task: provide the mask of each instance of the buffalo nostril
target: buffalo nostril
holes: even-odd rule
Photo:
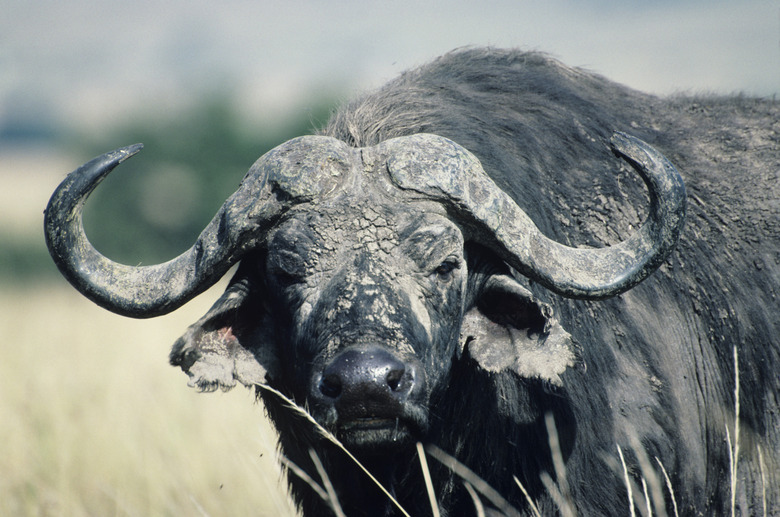
[[[323,377],[320,382],[319,387],[320,392],[327,397],[332,398],[338,398],[342,390],[342,381],[338,375],[330,374]]]
[[[414,366],[406,363],[391,352],[378,347],[355,347],[340,352],[326,365],[320,374],[311,379],[315,382],[311,387],[315,398],[326,404],[336,404],[343,414],[380,414],[384,411],[392,413],[398,404],[403,404],[412,393],[419,386],[416,382],[417,373]]]
[[[387,373],[385,381],[392,391],[396,391],[398,388],[403,376],[406,371],[402,368],[398,369],[392,369]]]

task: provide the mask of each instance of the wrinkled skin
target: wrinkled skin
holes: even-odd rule
[[[374,445],[394,440],[408,442],[411,437],[417,439],[427,426],[428,385],[435,386],[441,382],[444,360],[454,356],[464,306],[467,274],[462,235],[456,226],[444,217],[412,206],[402,213],[394,213],[385,207],[371,208],[371,202],[360,200],[354,203],[367,209],[349,209],[347,203],[324,214],[303,214],[285,221],[271,236],[265,266],[265,277],[271,296],[271,312],[278,335],[290,336],[278,340],[282,371],[281,378],[293,380],[295,399],[307,402],[315,418],[330,428],[348,445]],[[397,399],[397,406],[378,393],[373,409],[370,401],[344,392],[334,408],[333,398],[322,392],[323,371],[329,363],[346,349],[366,351],[373,348],[387,351],[406,365]],[[360,419],[383,419],[382,426],[372,421],[361,426]]]
[[[656,514],[707,515],[729,514],[731,494],[726,432],[739,424],[741,441],[735,498],[737,515],[777,514],[780,458],[778,311],[778,106],[756,99],[656,99],[534,53],[475,48],[449,54],[340,109],[319,136],[292,140],[262,157],[189,251],[167,264],[134,268],[114,264],[91,248],[78,222],[82,200],[108,171],[139,148],[134,146],[103,155],[71,174],[52,197],[46,216],[47,244],[61,271],[82,293],[108,309],[131,316],[150,317],[174,310],[242,260],[226,293],[175,344],[170,359],[202,390],[255,385],[279,433],[282,454],[320,481],[310,450],[321,458],[347,515],[398,515],[397,511],[345,454],[323,439],[310,423],[263,386],[270,385],[308,409],[354,453],[413,516],[431,514],[413,442],[436,445],[470,468],[521,512],[530,512],[515,476],[545,516],[561,513],[548,482],[563,486],[552,463],[550,423],[556,427],[572,503],[581,515],[629,515],[625,476],[634,484],[634,505],[644,509],[640,486],[647,480]],[[437,462],[430,462],[435,493],[443,515],[475,515],[475,507],[460,478]],[[692,194],[690,221],[673,255],[685,210],[685,188],[670,175],[660,174],[659,197],[644,173],[650,203],[639,184],[636,163],[655,163],[657,171],[675,169],[646,144],[656,146],[679,167]],[[305,515],[327,515],[331,510],[308,485],[288,471],[291,490]],[[735,349],[739,360],[740,422],[734,420]],[[669,475],[676,499],[663,489],[660,466]],[[618,135],[616,129],[638,134],[644,142]],[[616,448],[623,450],[628,475],[620,467]]]
[[[464,314],[471,309],[484,286],[486,264],[474,264],[476,271],[470,272],[462,232],[434,203],[409,204],[404,211],[370,207],[370,202],[351,201],[321,214],[304,213],[289,219],[272,234],[263,272],[270,299],[269,310],[276,329],[277,343],[282,369],[280,378],[293,380],[290,386],[297,399],[306,401],[318,421],[342,433],[338,436],[351,446],[366,443],[375,446],[387,440],[406,441],[405,423],[417,440],[427,427],[427,411],[431,390],[441,385],[451,361],[461,353],[460,335]],[[324,367],[345,350],[362,349],[382,348],[405,363],[409,369],[401,380],[410,384],[399,400],[401,414],[383,415],[381,396],[374,411],[341,401],[334,409],[331,398],[321,388]],[[387,417],[391,435],[371,429],[361,434],[359,425],[351,434],[342,429],[356,419],[373,416]],[[537,333],[543,329],[543,319],[537,306],[527,314]],[[518,304],[533,306],[529,296],[517,286]],[[523,314],[519,313],[514,323],[520,328]],[[356,404],[370,404],[361,398]],[[308,386],[308,392],[296,387]]]
[[[453,365],[478,362],[485,371],[513,370],[548,386],[547,392],[554,392],[560,375],[577,361],[568,336],[552,316],[550,308],[540,303],[510,275],[507,267],[488,250],[470,241],[468,233],[451,220],[439,204],[428,201],[407,202],[402,212],[389,194],[367,187],[321,203],[316,211],[295,209],[269,234],[265,248],[244,260],[225,296],[173,347],[172,362],[183,367],[201,388],[227,387],[237,380],[251,386],[253,375],[242,373],[240,349],[250,350],[265,369],[264,380],[306,408],[388,486],[419,471],[407,467],[414,462],[414,443],[431,441],[459,407],[445,407],[455,384],[468,388],[470,383],[454,376]],[[287,410],[276,397],[260,390],[269,414],[280,430],[281,447],[288,459],[312,472],[308,449],[313,446],[331,471],[340,473],[333,480],[344,506],[354,515],[381,515],[392,510],[390,503],[348,460]],[[535,436],[541,434],[542,417],[555,406],[540,400],[520,408],[503,408]],[[307,486],[291,475],[290,483],[306,514],[321,514],[325,507]],[[199,370],[200,365],[224,361],[229,356],[228,377],[215,379],[212,368]],[[357,374],[347,367],[342,379],[333,380],[330,371],[349,361],[357,364]],[[519,350],[536,350],[540,358],[528,356],[523,364],[514,363]],[[375,367],[379,375],[360,375]],[[401,503],[414,509],[415,498]],[[536,399],[531,390],[524,398]]]

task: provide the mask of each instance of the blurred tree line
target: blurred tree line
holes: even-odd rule
[[[132,265],[149,264],[169,260],[189,248],[223,203],[237,188],[244,175],[261,155],[290,138],[314,132],[325,124],[336,103],[337,95],[323,96],[303,109],[295,110],[284,120],[258,120],[248,118],[228,95],[211,95],[203,98],[190,109],[165,118],[155,115],[117,124],[114,128],[98,134],[59,130],[45,141],[87,157],[96,156],[116,148],[140,142],[145,148],[131,159],[124,162],[106,178],[90,197],[84,208],[84,224],[90,240],[99,251],[113,260]],[[22,284],[59,277],[41,236],[33,245],[28,242],[3,242],[0,246],[0,283]]]
[[[105,135],[89,142],[90,155],[97,155],[117,147],[142,142],[145,148],[131,159],[124,162],[104,181],[87,202],[84,213],[84,221],[87,234],[97,249],[112,259],[131,265],[155,263],[171,259],[190,247],[223,203],[237,188],[242,178],[254,162],[267,151],[293,137],[312,133],[326,122],[335,102],[321,99],[316,106],[298,112],[285,122],[263,125],[247,121],[228,97],[212,97],[201,102],[191,111],[170,121],[158,122],[139,121],[121,126]]]

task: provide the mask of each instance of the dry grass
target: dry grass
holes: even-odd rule
[[[275,435],[250,391],[238,388],[229,393],[200,394],[186,386],[186,375],[167,365],[168,345],[206,309],[223,284],[173,315],[142,322],[116,316],[97,307],[64,284],[54,288],[26,291],[0,290],[0,326],[4,340],[0,349],[0,516],[48,515],[185,516],[296,515],[287,495],[275,451]],[[463,477],[479,508],[479,493],[507,515],[517,513],[504,499],[467,469],[438,448],[428,444],[425,451]],[[666,514],[659,482],[642,450],[644,505],[632,499],[632,482],[626,481],[632,515],[635,502],[644,515]],[[558,482],[547,488],[560,493],[559,510],[569,510],[564,467],[556,465]],[[557,443],[554,422],[547,420],[553,452]],[[730,446],[736,457],[738,440]],[[670,492],[669,478],[659,461]],[[335,500],[331,487],[326,499]],[[651,486],[644,484],[644,476],[649,476]],[[732,459],[732,479],[736,462]]]
[[[275,453],[275,436],[250,391],[240,388],[228,393],[200,394],[186,386],[186,375],[166,364],[169,346],[186,326],[202,314],[216,295],[213,291],[169,317],[140,321],[118,317],[97,307],[63,283],[60,287],[23,291],[0,290],[0,327],[3,336],[0,348],[0,516],[112,515],[123,516],[190,516],[295,515],[294,507],[288,500]]]

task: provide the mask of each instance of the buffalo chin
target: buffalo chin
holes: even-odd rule
[[[416,427],[398,419],[360,419],[340,424],[336,432],[336,436],[346,447],[354,452],[364,454],[385,454],[389,451],[394,451],[414,445],[420,438],[420,434]]]

